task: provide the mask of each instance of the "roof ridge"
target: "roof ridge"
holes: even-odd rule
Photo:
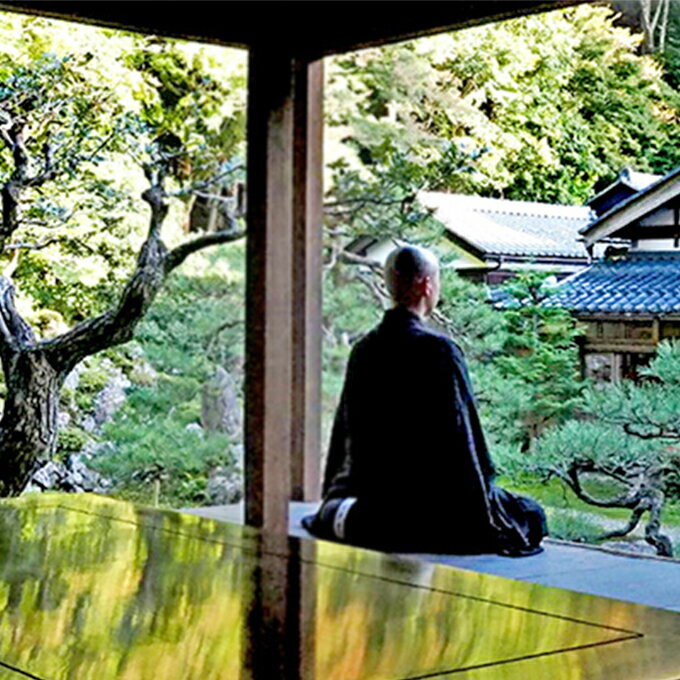
[[[540,216],[545,216],[545,213],[535,212],[537,213],[506,210],[494,210],[483,208],[473,209],[478,212],[493,213],[501,213],[511,215],[525,216],[529,215]],[[582,219],[582,218],[559,214],[550,215],[551,218],[558,219],[566,219],[571,220]],[[582,208],[582,206],[558,206],[561,207],[567,207]],[[544,204],[548,206],[553,204]]]

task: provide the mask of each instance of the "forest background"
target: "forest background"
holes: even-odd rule
[[[505,288],[513,304],[503,311],[489,307],[485,288],[461,280],[447,264],[454,259],[438,222],[416,200],[423,189],[580,205],[626,168],[663,174],[680,165],[680,3],[671,3],[655,27],[640,20],[657,6],[641,1],[641,13],[630,19],[602,6],[582,6],[326,59],[324,287],[324,442],[337,400],[351,343],[377,322],[388,302],[378,269],[345,249],[356,236],[402,239],[432,247],[444,262],[442,300],[434,322],[452,334],[467,354],[491,447],[504,483],[535,494],[548,506],[553,535],[592,539],[629,515],[667,506],[665,522],[680,524],[675,442],[680,416],[679,361],[675,347],[662,348],[648,384],[599,388],[580,379],[575,340],[580,331],[568,314],[540,304],[550,294],[542,278],[527,273]],[[16,290],[16,308],[42,341],[52,341],[122,300],[154,207],[142,194],[163,170],[166,204],[165,239],[170,248],[206,236],[206,228],[231,234],[227,244],[208,237],[168,278],[137,324],[132,341],[105,348],[75,364],[58,396],[56,438],[30,488],[93,488],[130,499],[175,507],[237,500],[241,487],[240,403],[243,372],[244,243],[243,239],[246,55],[241,51],[139,36],[4,13],[0,17],[0,128],[11,132],[13,120],[29,121],[37,166],[61,163],[40,185],[24,187],[15,230],[4,235],[3,274]],[[619,491],[626,496],[646,485],[663,498],[607,507],[593,516],[592,501]],[[638,422],[637,437],[624,428],[645,405],[667,403],[665,423]],[[16,149],[4,139],[0,160],[5,205],[8,184],[17,177]],[[590,475],[583,485],[573,483],[581,471]],[[3,397],[11,400],[12,385],[6,380]],[[614,442],[606,452],[597,442]]]

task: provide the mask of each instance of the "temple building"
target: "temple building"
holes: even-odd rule
[[[591,263],[592,255],[586,248],[579,231],[597,216],[589,206],[555,205],[544,203],[490,198],[442,192],[421,192],[417,199],[445,228],[445,238],[438,244],[447,261],[465,278],[492,285],[501,283],[522,270],[530,269],[553,273],[560,279],[579,271]],[[389,240],[366,236],[355,240],[347,247],[351,252],[382,262],[395,244]]]
[[[650,362],[661,339],[680,338],[680,167],[663,177],[624,171],[617,181],[590,201],[590,206],[598,216],[580,231],[586,248],[606,247],[605,255],[590,266],[561,281],[550,303],[570,310],[587,328],[582,340],[582,365],[584,374],[600,379],[616,381],[625,378],[637,378],[639,368]]]

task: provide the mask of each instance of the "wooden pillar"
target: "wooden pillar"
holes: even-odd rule
[[[294,139],[295,152],[293,182],[294,201],[293,214],[294,243],[293,254],[293,278],[294,296],[299,302],[293,310],[293,399],[291,461],[291,499],[301,501],[317,500],[320,494],[321,426],[321,377],[322,257],[323,183],[322,147],[323,143],[323,61],[297,61],[295,70]]]
[[[290,458],[293,385],[291,309],[301,300],[294,300],[292,271],[293,231],[294,99],[294,60],[275,46],[261,45],[251,48],[249,60],[248,145],[248,229],[246,255],[246,364],[245,391],[245,516],[247,524],[285,535],[288,530],[288,505],[291,487]]]

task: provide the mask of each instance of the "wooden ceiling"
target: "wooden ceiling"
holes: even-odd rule
[[[294,56],[317,57],[408,39],[530,13],[534,13],[576,4],[585,0],[564,0],[406,1],[394,2],[356,0],[352,1],[223,1],[161,2],[139,0],[135,2],[82,2],[18,1],[0,2],[0,9],[17,11],[117,28],[246,48],[261,44],[273,46]]]

